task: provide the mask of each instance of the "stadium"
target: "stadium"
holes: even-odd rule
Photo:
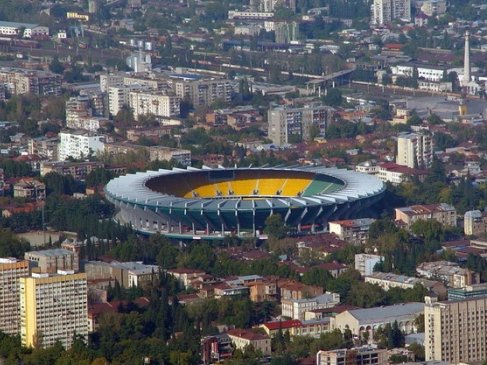
[[[266,218],[273,214],[280,214],[286,224],[296,232],[318,232],[326,230],[328,221],[363,216],[365,211],[382,198],[385,188],[384,184],[376,177],[343,169],[316,167],[278,168],[213,168],[204,167],[200,169],[189,167],[185,169],[178,169],[141,172],[115,178],[107,184],[105,191],[107,199],[116,205],[118,212],[116,218],[120,223],[129,224],[138,231],[148,233],[160,233],[174,238],[209,239],[218,239],[230,234],[240,236],[261,237]]]

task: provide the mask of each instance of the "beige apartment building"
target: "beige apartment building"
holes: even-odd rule
[[[436,261],[434,262],[424,262],[417,266],[416,271],[420,276],[430,279],[441,280],[449,287],[454,288],[463,288],[469,285],[480,283],[480,274],[466,268],[462,268],[455,263],[447,261]]]
[[[440,204],[420,205],[416,205],[405,207],[395,209],[395,220],[403,223],[409,228],[414,223],[419,220],[436,220],[444,226],[455,227],[457,226],[457,213],[454,207],[445,203],[438,203]]]
[[[72,251],[60,248],[54,248],[54,249],[26,252],[24,256],[25,259],[31,262],[31,266],[36,267],[38,272],[47,273],[55,273],[59,270],[74,270],[75,272],[79,271],[79,258],[77,253]]]
[[[180,97],[173,95],[166,95],[161,93],[157,93],[149,91],[131,91],[129,94],[128,103],[133,111],[134,119],[138,121],[141,116],[152,114],[156,117],[176,117],[180,115]]]
[[[29,276],[29,263],[25,260],[18,260],[14,258],[0,258],[0,330],[6,334],[11,335],[18,335],[20,330],[19,287],[19,279],[23,277]]]
[[[322,350],[317,353],[316,358],[316,365],[384,365],[389,364],[387,350],[365,346],[365,347],[346,349],[340,349],[325,351]]]
[[[438,302],[434,299],[426,296],[424,313],[425,319],[425,351],[426,361],[443,361],[455,364],[462,363],[483,362],[487,357],[487,296],[467,300],[446,302]]]

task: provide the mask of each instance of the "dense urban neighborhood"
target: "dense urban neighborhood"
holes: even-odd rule
[[[483,0],[45,0],[0,0],[0,365],[252,365],[256,364],[289,365],[487,364],[487,3]]]

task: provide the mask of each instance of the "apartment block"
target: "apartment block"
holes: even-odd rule
[[[30,38],[38,36],[49,36],[49,27],[41,26],[37,24],[23,23],[16,22],[0,21],[0,34],[8,36],[19,36],[23,38]]]
[[[6,84],[9,92],[15,95],[28,94],[32,94],[40,96],[52,96],[50,95],[59,96],[61,93],[61,76],[47,71],[12,68],[0,68],[0,83]]]
[[[82,273],[76,274],[72,271],[59,271],[57,275],[44,273],[40,274],[33,273],[31,277],[24,277],[19,279],[20,283],[20,332],[22,345],[26,347],[39,347],[43,348],[53,346],[58,340],[68,350],[71,346],[75,336],[80,336],[86,340],[88,335],[87,290],[86,274]]]
[[[371,218],[364,218],[360,219],[346,220],[339,221],[335,221],[329,222],[329,232],[337,235],[341,239],[348,243],[356,245],[361,245],[365,244],[368,239],[370,225],[376,220]]]
[[[78,254],[72,251],[60,248],[55,248],[53,249],[25,252],[24,258],[30,262],[32,267],[35,267],[39,271],[43,273],[55,273],[59,270],[72,270],[76,272],[79,271],[79,259]]]
[[[179,98],[188,100],[192,103],[194,107],[201,106],[208,106],[217,101],[220,100],[227,102],[231,101],[232,96],[237,90],[235,83],[226,79],[184,79],[172,80],[172,89]]]
[[[70,157],[77,159],[86,158],[92,154],[96,155],[98,152],[102,152],[104,150],[105,136],[96,134],[96,133],[80,130],[66,131],[59,132],[60,141],[58,153],[59,159],[63,161]]]
[[[28,151],[30,155],[38,155],[49,160],[57,160],[58,156],[58,150],[59,138],[57,137],[48,138],[44,136],[40,137],[34,138],[29,139],[28,144]]]
[[[374,0],[372,7],[372,23],[378,25],[390,24],[394,20],[400,20],[411,21],[411,0]]]
[[[108,108],[109,112],[112,116],[116,116],[123,108],[129,106],[130,94],[133,91],[142,91],[148,89],[138,84],[131,85],[127,85],[108,87]]]
[[[433,160],[433,144],[431,136],[423,134],[417,134],[411,133],[409,134],[400,134],[397,140],[397,152],[396,163],[399,165],[406,166],[410,168],[430,168]]]
[[[433,262],[426,262],[422,263],[416,267],[417,274],[421,276],[429,279],[442,280],[448,287],[455,288],[463,288],[470,285],[480,283],[480,274],[466,268],[463,268],[452,262],[446,261],[437,261]]]
[[[290,143],[294,143],[302,141],[309,141],[313,136],[312,127],[316,129],[318,136],[324,137],[331,113],[332,108],[322,105],[310,105],[302,107],[287,107],[281,106],[270,108],[268,112],[268,136],[274,144],[280,146]]]
[[[25,260],[18,260],[14,258],[0,258],[0,331],[9,335],[16,335],[20,333],[20,302],[19,279],[23,277],[29,276],[29,263]]]
[[[368,346],[363,347],[346,349],[341,349],[325,351],[321,350],[316,354],[316,365],[385,365],[389,364],[389,356],[386,349],[380,349]]]
[[[304,299],[281,299],[281,316],[288,317],[293,319],[304,320],[305,318],[305,312],[321,309],[334,307],[340,303],[340,295],[335,293],[327,292],[313,298]]]
[[[444,203],[438,203],[440,204],[420,205],[415,205],[407,207],[397,208],[395,210],[395,221],[403,224],[408,228],[418,220],[435,220],[446,227],[457,227],[457,213],[455,208],[451,205]]]
[[[487,212],[482,212],[479,210],[474,210],[465,212],[464,217],[464,234],[468,236],[472,235],[476,235],[487,232]]]
[[[422,3],[421,10],[424,14],[430,17],[433,16],[441,15],[445,13],[447,9],[447,1],[445,0],[427,0]]]
[[[85,179],[90,172],[99,168],[104,168],[104,163],[96,161],[90,162],[75,162],[59,161],[57,162],[42,162],[40,169],[40,175],[44,176],[49,173],[53,172],[64,176],[69,175],[73,176],[75,180],[81,180]]]
[[[355,270],[359,271],[362,276],[370,276],[374,272],[374,268],[376,264],[384,260],[383,256],[371,254],[355,254]]]
[[[151,114],[157,117],[176,117],[180,116],[180,98],[174,95],[167,95],[159,93],[155,93],[139,91],[133,91],[129,93],[129,98],[128,103],[133,111],[135,120],[137,120],[142,116]]]
[[[424,312],[425,322],[425,355],[427,361],[444,361],[453,364],[483,362],[487,357],[487,297],[482,297],[459,301],[447,302],[439,302],[430,297],[425,297],[425,304]]]
[[[173,160],[179,163],[184,166],[191,166],[191,151],[183,149],[172,148],[160,146],[150,146],[149,149],[149,155],[150,161],[157,161],[155,160],[164,161],[168,161]]]

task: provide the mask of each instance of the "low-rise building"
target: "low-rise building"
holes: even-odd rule
[[[475,284],[480,282],[480,274],[466,268],[463,268],[452,262],[444,261],[437,261],[433,262],[424,262],[417,266],[416,271],[419,275],[430,279],[441,280],[448,286],[454,288],[463,288],[469,285]]]
[[[256,332],[249,329],[234,329],[227,332],[235,348],[244,351],[251,347],[257,351],[259,351],[265,356],[271,356],[271,338],[267,335]]]
[[[205,272],[201,270],[195,269],[181,268],[177,268],[175,269],[170,269],[166,270],[167,274],[171,275],[172,276],[178,281],[181,286],[182,287],[186,289],[190,287],[190,284],[191,280],[197,279],[199,277],[206,274],[205,273]]]
[[[387,350],[369,346],[346,349],[341,349],[325,351],[321,350],[316,354],[316,365],[385,365],[389,364],[389,356]]]
[[[375,220],[371,218],[363,218],[361,219],[345,220],[339,221],[335,221],[329,222],[329,232],[337,235],[341,239],[348,243],[356,245],[361,245],[365,244],[368,238],[368,234],[370,226]]]
[[[413,302],[409,303],[405,303],[388,306],[382,306],[373,308],[359,309],[355,309],[342,312],[331,318],[332,328],[339,329],[343,332],[347,327],[355,335],[361,338],[364,332],[369,332],[369,338],[373,338],[373,334],[378,328],[383,327],[387,324],[392,324],[397,321],[399,328],[406,334],[416,332],[417,329],[415,321],[417,317],[423,314],[424,308],[424,303]]]
[[[355,270],[359,271],[362,276],[369,276],[374,272],[374,268],[376,264],[384,260],[383,256],[371,254],[355,254]]]
[[[26,23],[12,22],[4,21],[0,21],[0,34],[8,36],[19,36],[25,38],[29,38],[41,36],[49,36],[49,27],[41,26],[37,24]]]
[[[79,257],[77,253],[72,251],[60,248],[55,248],[51,249],[26,252],[24,256],[25,260],[28,260],[33,268],[33,271],[38,271],[44,273],[55,273],[59,270],[72,270],[75,272],[79,271]]]
[[[160,271],[160,267],[155,265],[146,265],[140,262],[124,262],[112,261],[111,263],[107,263],[99,261],[90,261],[85,264],[85,269],[88,280],[105,279],[113,278],[118,281],[121,287],[126,288],[137,287],[154,281],[158,276]]]
[[[57,162],[42,162],[40,169],[40,175],[44,176],[49,173],[53,172],[64,176],[69,175],[73,176],[74,180],[84,180],[90,172],[99,168],[104,168],[104,164],[98,161],[78,162],[59,161]]]
[[[277,282],[278,291],[281,299],[299,299],[310,298],[318,296],[323,294],[323,288],[318,286],[308,285],[299,282],[293,281],[286,279],[282,279]]]
[[[420,205],[416,205],[395,209],[395,220],[400,221],[410,228],[412,224],[419,220],[428,220],[432,219],[437,221],[446,227],[457,227],[457,213],[455,208],[451,205],[444,203],[438,203],[440,204]]]
[[[37,180],[30,178],[24,178],[13,184],[13,196],[16,198],[22,198],[32,200],[30,199],[37,200],[41,200],[45,199],[46,195],[46,189],[45,184]]]
[[[340,303],[340,295],[335,293],[326,292],[320,295],[313,298],[305,299],[281,299],[281,312],[282,316],[287,317],[294,319],[305,320],[305,312],[320,309],[333,307]]]
[[[448,301],[465,300],[474,298],[487,296],[487,283],[481,283],[477,284],[468,285],[462,288],[448,288]]]
[[[287,320],[283,321],[267,322],[259,326],[270,336],[273,337],[280,331],[283,333],[289,333],[290,337],[297,336],[308,336],[316,338],[319,338],[322,333],[330,332],[330,317],[325,317],[325,318],[309,320]]]
[[[364,277],[364,281],[379,286],[386,291],[392,288],[411,289],[417,285],[421,285],[430,291],[441,297],[445,297],[447,293],[447,290],[445,286],[442,282],[432,280],[424,279],[391,273],[377,272],[373,272],[372,274]]]

